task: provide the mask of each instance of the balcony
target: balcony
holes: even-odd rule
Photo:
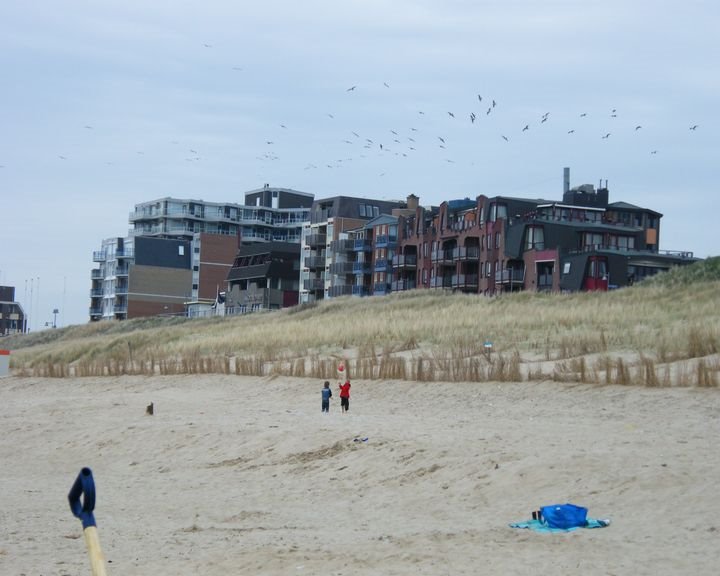
[[[353,262],[353,268],[352,272],[357,275],[362,274],[369,274],[371,270],[370,269],[370,264],[367,262]]]
[[[93,261],[96,262],[105,262],[107,259],[107,255],[105,251],[94,251],[93,254]]]
[[[453,255],[453,249],[447,250],[436,250],[431,252],[431,260],[433,263],[448,264],[454,264]]]
[[[100,307],[90,307],[89,310],[89,314],[91,317],[102,316],[104,310]]]
[[[478,285],[478,274],[459,274],[457,275],[453,275],[451,279],[452,285],[453,288],[464,289],[477,289]]]
[[[498,271],[495,272],[495,284],[501,284],[520,285],[524,284],[524,269],[516,269],[511,268]]]
[[[118,314],[126,314],[127,312],[127,304],[117,304],[113,306],[113,313]]]
[[[90,297],[93,298],[100,298],[102,297],[104,293],[103,289],[91,289],[90,292]]]
[[[354,267],[355,262],[335,262],[330,265],[329,269],[330,273],[335,274],[341,275],[348,274],[352,274]]]
[[[453,254],[454,258],[462,261],[469,260],[478,260],[480,251],[478,246],[471,246],[469,247],[459,247],[453,250]]]
[[[116,250],[115,254],[115,258],[117,259],[126,258],[133,258],[134,256],[134,250],[130,248],[126,248],[121,250]]]
[[[369,294],[369,289],[367,286],[363,285],[353,285],[352,288],[352,295],[355,296],[368,296]]]
[[[313,269],[324,268],[326,263],[326,258],[323,256],[310,256],[304,258],[304,265],[306,268]]]
[[[354,240],[353,250],[357,252],[368,252],[372,251],[372,246],[370,242],[366,239],[362,238],[359,238]]]
[[[452,276],[437,276],[430,279],[430,288],[452,288]]]
[[[385,282],[382,282],[373,284],[373,295],[385,295],[391,291],[391,287],[389,283]]]
[[[390,262],[386,259],[380,259],[375,261],[374,266],[375,271],[384,271],[389,270],[391,266]]]
[[[392,264],[394,268],[415,268],[417,265],[417,255],[395,255],[392,260]]]
[[[325,284],[325,278],[311,278],[309,279],[304,279],[303,284],[303,289],[310,291],[320,291],[324,290]]]
[[[379,235],[376,237],[375,244],[376,248],[382,248],[395,247],[397,243],[397,235]]]
[[[307,236],[306,239],[306,244],[312,248],[325,247],[327,242],[327,234],[322,234],[315,233]]]
[[[117,277],[121,277],[128,276],[129,272],[129,267],[127,266],[118,266],[115,271],[115,276]]]
[[[332,251],[337,252],[346,252],[353,251],[354,247],[354,240],[346,239],[331,241],[330,245]]]
[[[416,288],[416,281],[413,279],[407,279],[401,280],[393,281],[391,286],[393,292],[400,291],[411,290]]]
[[[96,280],[105,278],[102,270],[100,269],[92,269],[91,272],[91,279]]]
[[[128,293],[128,288],[127,284],[122,286],[116,286],[115,289],[115,294],[120,295],[127,295]]]
[[[342,296],[351,295],[353,287],[352,285],[344,284],[339,285],[335,285],[331,287],[328,291],[328,297],[338,297]]]

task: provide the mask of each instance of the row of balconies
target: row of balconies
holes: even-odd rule
[[[431,251],[431,262],[452,262],[460,260],[478,259],[480,255],[480,250],[478,246],[473,246],[469,247],[456,247],[451,249],[441,250],[443,249]]]

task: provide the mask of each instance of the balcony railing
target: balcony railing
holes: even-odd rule
[[[126,248],[124,249],[115,251],[115,257],[116,259],[125,258],[133,258],[134,256],[134,250],[130,248]]]
[[[395,255],[392,260],[393,267],[398,268],[408,268],[417,266],[417,255]]]
[[[478,274],[460,274],[458,275],[452,275],[452,288],[478,288]]]
[[[121,304],[119,305],[114,305],[113,308],[113,312],[116,314],[122,314],[127,313],[128,308],[126,304]]]
[[[351,295],[353,287],[352,285],[343,284],[341,285],[335,285],[331,287],[328,292],[329,297],[338,297],[342,296]]]
[[[431,261],[433,262],[450,264],[454,262],[453,257],[453,250],[451,249],[449,250],[436,250],[431,252]]]
[[[363,285],[353,285],[352,288],[352,295],[355,296],[365,296],[369,295],[369,289],[367,286]]]
[[[326,263],[326,258],[323,256],[308,256],[310,257],[305,257],[304,262],[304,266],[311,269],[324,268]]]
[[[430,288],[452,288],[452,280],[451,276],[438,276],[431,278],[430,283]]]
[[[346,252],[354,250],[354,240],[346,239],[338,240],[331,241],[330,245],[332,251],[337,252]]]
[[[125,266],[118,266],[115,271],[115,276],[128,276],[129,272],[129,267]]]
[[[354,266],[355,262],[336,262],[331,264],[329,269],[330,273],[342,275],[343,274],[349,274],[353,273]]]
[[[312,278],[310,279],[305,279],[303,282],[303,287],[305,290],[314,291],[324,290],[325,284],[325,278]]]
[[[379,259],[374,262],[374,269],[377,271],[384,271],[390,268],[390,262],[386,259]]]
[[[93,261],[96,262],[102,262],[106,261],[107,257],[106,252],[104,251],[94,251],[93,254]]]
[[[391,291],[391,287],[389,283],[385,282],[381,282],[373,284],[373,294],[378,295],[383,295],[388,293]]]
[[[91,272],[91,279],[102,279],[104,278],[103,271],[100,269],[92,269]]]
[[[370,273],[370,264],[367,262],[353,262],[353,274],[366,274]]]
[[[327,234],[311,234],[306,237],[306,241],[307,245],[311,247],[315,247],[326,246],[327,240]]]
[[[478,259],[480,251],[478,246],[471,246],[469,247],[459,247],[453,250],[453,258],[460,260],[465,260]]]
[[[128,286],[126,285],[124,286],[116,286],[115,289],[115,294],[121,295],[125,295],[128,294]]]
[[[102,297],[104,293],[103,289],[91,289],[90,292],[90,296],[91,298],[95,298]]]
[[[416,280],[409,280],[398,280],[392,282],[392,292],[399,291],[411,290],[416,288]]]
[[[495,272],[495,284],[524,284],[524,276],[525,272],[524,269],[515,269],[512,268],[508,269],[504,269]]]
[[[90,307],[89,310],[89,315],[92,316],[102,316],[104,310],[100,307]]]
[[[375,240],[375,246],[378,248],[388,247],[395,246],[397,242],[397,235],[378,235]]]
[[[372,244],[366,239],[360,238],[354,240],[354,245],[353,247],[354,251],[372,251]]]

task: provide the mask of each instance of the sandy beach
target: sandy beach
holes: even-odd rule
[[[355,575],[534,574],[540,571],[609,575],[716,574],[720,539],[720,448],[720,394],[715,389],[658,389],[542,383],[494,384],[379,382],[353,381],[350,412],[342,415],[336,390],[329,414],[321,414],[319,380],[222,376],[85,379],[0,378],[0,573],[8,576],[91,574],[80,522],[70,514],[66,494],[82,466],[92,467],[97,485],[96,521],[109,575]],[[567,502],[587,506],[590,516],[612,519],[609,528],[546,535],[508,527],[509,522],[525,520],[539,506]],[[154,402],[155,415],[144,414],[148,403]]]

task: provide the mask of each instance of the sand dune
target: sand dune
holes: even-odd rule
[[[717,480],[720,476],[720,394],[717,390],[570,386],[553,383],[487,384],[354,381],[350,413],[341,415],[337,393],[328,415],[320,414],[320,381],[207,376],[199,377],[136,377],[64,380],[17,378],[0,379],[0,479],[0,574],[91,574],[79,521],[69,511],[66,494],[82,465],[92,467],[98,487],[96,518],[109,575],[352,574],[532,574],[551,569],[558,573],[609,574],[708,574],[716,572],[720,522]],[[508,528],[508,522],[526,519],[537,506],[565,502],[587,505],[591,516],[613,519],[609,528],[560,534],[540,534]],[[145,405],[153,401],[156,415],[145,416]]]

